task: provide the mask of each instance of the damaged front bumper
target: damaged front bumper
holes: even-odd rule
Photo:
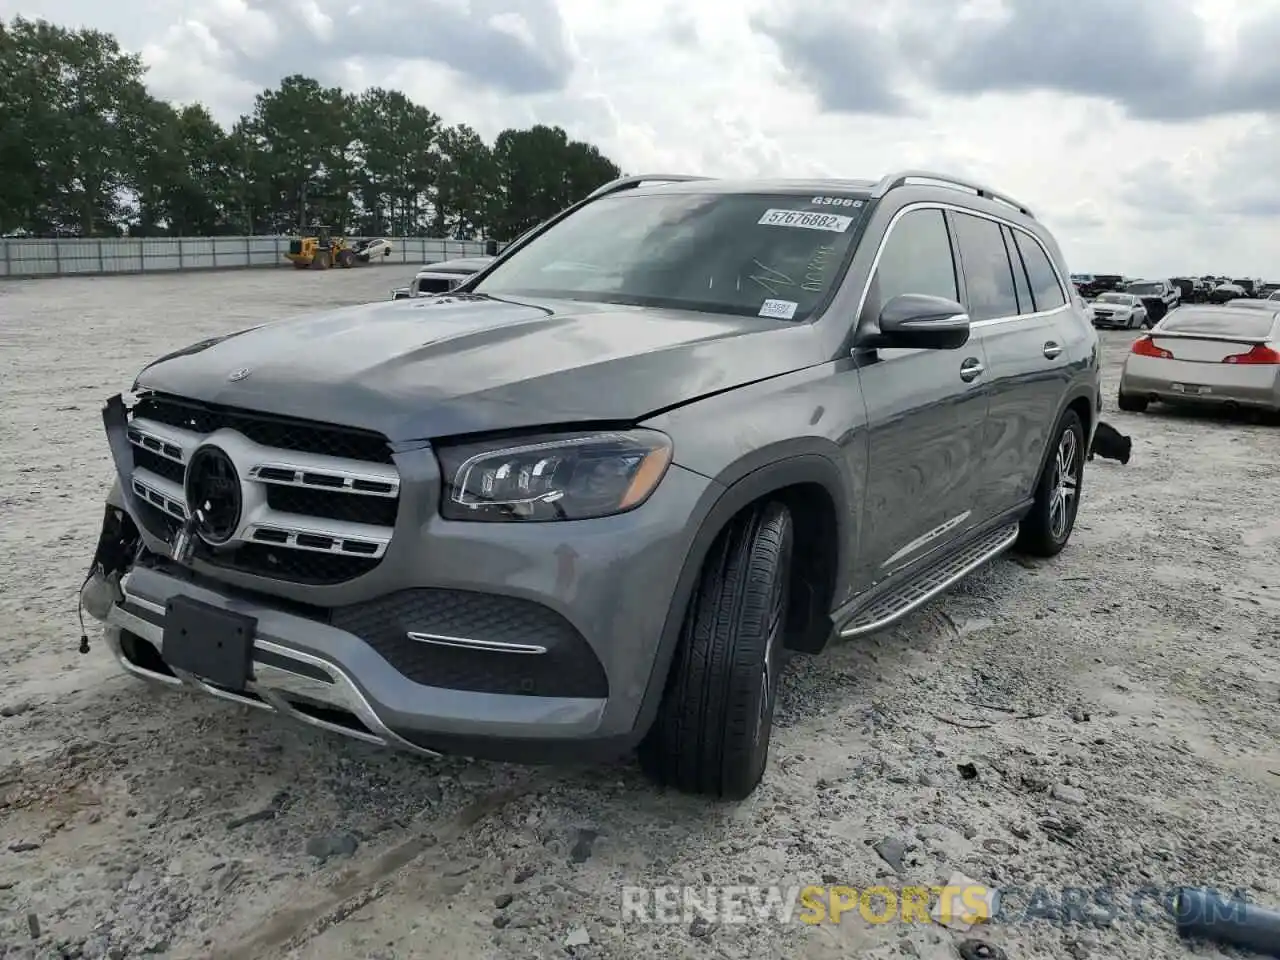
[[[146,551],[133,518],[124,510],[120,483],[116,483],[110,494],[91,574],[81,589],[82,609],[104,625],[104,641],[125,672],[163,686],[196,690],[227,701],[279,714],[320,729],[378,745],[434,756],[438,753],[412,743],[389,730],[351,677],[335,663],[259,635],[254,640],[249,680],[242,689],[226,689],[164,662],[163,656],[166,608],[135,587],[134,580],[152,578],[157,584],[168,578],[145,563]],[[181,594],[210,604],[227,605],[224,596],[185,582]]]
[[[331,662],[259,636],[254,640],[251,678],[242,690],[227,689],[166,664],[163,657],[165,606],[146,599],[130,589],[132,574],[126,574],[120,584],[120,601],[111,607],[105,620],[104,639],[125,671],[143,679],[173,687],[185,687],[239,704],[276,713],[317,728],[381,746],[394,747],[432,756],[437,754],[404,740],[386,727],[348,674]],[[183,595],[212,602],[222,599],[215,594],[186,587]]]

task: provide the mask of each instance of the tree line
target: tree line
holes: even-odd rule
[[[45,21],[20,18],[0,22],[0,235],[109,237],[118,236],[277,234],[320,223],[353,235],[427,236],[510,240],[619,174],[619,168],[593,145],[570,139],[562,128],[541,125],[502,131],[490,145],[468,125],[447,126],[435,113],[398,92],[375,87],[356,94],[295,74],[257,95],[252,111],[225,130],[202,104],[176,106],[153,97],[147,90],[141,57],[122,50],[113,35],[93,30],[70,30]]]

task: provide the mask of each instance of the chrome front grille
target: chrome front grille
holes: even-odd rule
[[[196,557],[211,565],[286,581],[319,584],[342,582],[369,571],[380,562],[389,546],[399,507],[400,480],[385,439],[373,433],[321,423],[279,417],[153,394],[143,397],[133,409],[127,432],[135,460],[130,484],[149,510],[143,520],[159,535],[169,538],[189,515],[184,483],[188,463],[196,450],[207,443],[221,448],[233,463],[240,482],[242,507],[239,523],[229,542],[215,549],[201,542]]]

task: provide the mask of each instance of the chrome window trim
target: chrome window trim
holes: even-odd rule
[[[914,202],[905,206],[893,215],[879,244],[868,273],[868,278],[860,295],[854,317],[861,319],[872,281],[876,273],[886,245],[898,223],[907,213],[923,209],[934,209],[966,214],[993,222],[1021,232],[1034,241],[1044,254],[1050,265],[1065,303],[1054,309],[972,321],[971,328],[984,328],[1015,321],[1053,316],[1069,308],[1073,299],[1066,294],[1063,279],[1054,258],[1039,238],[1029,231],[1008,219],[956,204],[932,200]]]

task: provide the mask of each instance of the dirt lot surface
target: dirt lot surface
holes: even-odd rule
[[[0,825],[0,957],[473,958],[556,957],[955,957],[965,937],[986,938],[1013,959],[1189,956],[1168,923],[1094,909],[1085,921],[990,924],[962,934],[930,923],[869,925],[854,912],[839,925],[765,922],[622,923],[622,884],[942,884],[957,870],[984,883],[1043,889],[1060,906],[1062,888],[1112,887],[1123,908],[1141,888],[1202,881],[1279,906],[1280,680],[1275,654],[1280,634],[1280,432],[1275,428],[1162,413],[1119,415],[1113,405],[1118,365],[1133,334],[1108,333],[1107,420],[1135,438],[1131,464],[1091,463],[1073,544],[1052,563],[1002,560],[890,631],[793,666],[767,779],[751,800],[734,807],[654,791],[630,764],[582,770],[534,769],[391,755],[190,695],[155,691],[119,673],[102,644],[80,657],[74,602],[99,526],[109,467],[98,410],[148,359],[202,337],[317,307],[382,298],[403,277],[391,268],[316,275],[289,271],[0,283]]]

